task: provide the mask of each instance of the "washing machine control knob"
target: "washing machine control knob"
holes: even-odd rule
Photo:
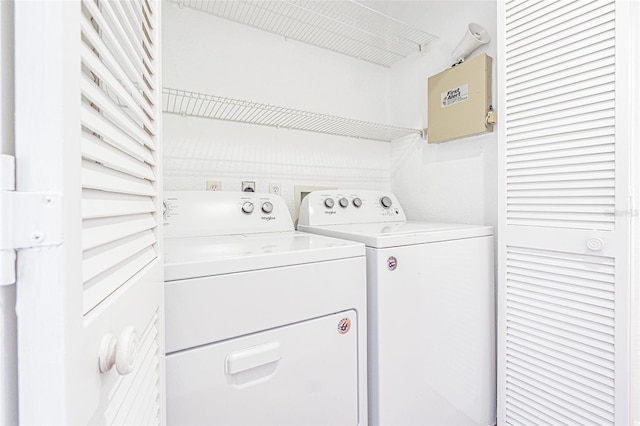
[[[325,198],[324,204],[326,207],[330,209],[334,207],[335,203],[333,199],[331,198],[327,198],[326,200]]]
[[[265,202],[262,204],[262,208],[261,208],[263,212],[268,214],[272,212],[273,210],[273,204],[270,202]]]
[[[357,208],[360,208],[362,205],[362,203],[361,199],[356,197],[352,201],[353,205]]]
[[[345,198],[341,198],[339,201],[339,205],[343,208],[344,208],[348,207],[349,203],[349,201]]]
[[[392,205],[392,201],[389,197],[385,196],[384,196],[380,199],[380,203],[383,208],[387,209],[391,207]]]
[[[242,211],[247,214],[249,214],[253,212],[254,207],[253,203],[246,201],[248,202],[244,202],[242,206]]]

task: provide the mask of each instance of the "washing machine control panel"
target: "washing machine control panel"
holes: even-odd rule
[[[309,193],[303,200],[300,207],[299,224],[304,225],[325,225],[359,223],[388,222],[406,221],[406,217],[396,197],[392,193],[385,191],[357,190],[322,190]]]
[[[283,199],[279,195],[262,193],[215,191],[166,191],[164,195],[163,204],[164,209],[163,216],[165,238],[245,234],[251,233],[292,231],[294,228],[289,211]]]

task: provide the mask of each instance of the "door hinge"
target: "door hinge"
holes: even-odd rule
[[[16,283],[15,270],[16,254],[17,250],[60,245],[62,241],[62,226],[61,222],[62,210],[61,195],[56,193],[34,192],[23,192],[15,191],[15,157],[3,155],[0,162],[0,175],[2,179],[0,186],[0,285],[10,285]]]

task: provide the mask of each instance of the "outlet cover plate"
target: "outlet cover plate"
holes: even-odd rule
[[[209,191],[220,191],[222,190],[222,186],[221,181],[217,180],[207,180],[206,183],[206,190]]]
[[[246,192],[244,191],[251,192],[255,192],[255,181],[242,181],[241,190],[241,191]]]

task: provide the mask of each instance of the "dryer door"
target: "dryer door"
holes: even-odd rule
[[[357,319],[355,311],[351,310],[246,336],[170,354],[166,358],[167,381],[167,418],[169,424],[282,425],[337,425],[358,424]]]

